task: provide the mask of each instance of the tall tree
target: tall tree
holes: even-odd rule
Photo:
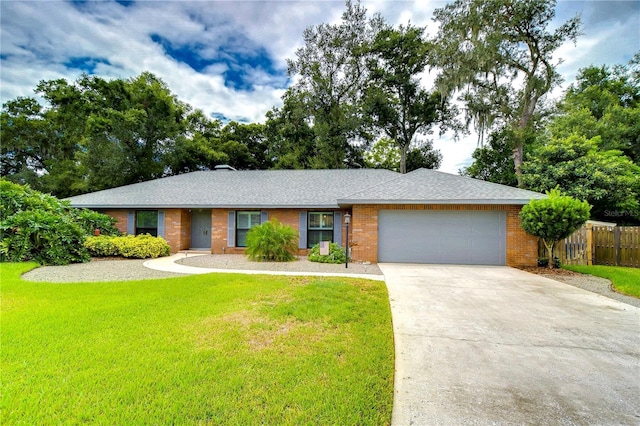
[[[437,81],[438,86],[443,93],[459,90],[466,107],[468,125],[473,121],[476,129],[481,134],[495,125],[511,127],[516,137],[513,153],[514,166],[519,185],[522,183],[520,167],[523,161],[525,135],[538,106],[548,92],[560,83],[560,79],[553,56],[559,47],[567,41],[575,41],[580,33],[580,19],[577,15],[552,31],[548,28],[555,15],[555,0],[457,0],[435,11],[435,20],[441,25],[434,41],[437,53],[434,57],[434,64],[443,69]]]
[[[575,83],[570,86],[559,104],[559,114],[551,121],[550,129],[554,137],[567,137],[575,133],[591,138],[601,136],[601,147],[605,150],[615,149],[620,150],[640,166],[640,75],[637,69],[640,65],[640,52],[634,58],[628,65],[602,66],[591,66],[580,70]]]
[[[400,173],[407,173],[407,155],[417,134],[428,134],[436,123],[441,125],[441,131],[445,129],[451,115],[445,99],[437,92],[430,93],[421,86],[420,74],[426,71],[429,47],[423,37],[424,29],[409,25],[395,29],[388,26],[376,34],[372,47],[372,55],[368,62],[371,78],[367,92],[367,100],[366,115],[372,118],[375,126],[380,129],[393,141],[398,145],[400,154]]]
[[[290,92],[284,99],[284,105],[280,108],[274,108],[267,113],[266,127],[265,132],[273,162],[273,167],[277,169],[296,169],[315,168],[314,144],[315,137],[313,129],[301,99]]]
[[[382,27],[382,19],[378,15],[368,20],[365,8],[357,1],[346,0],[346,9],[339,24],[322,24],[306,28],[303,34],[304,46],[296,51],[296,58],[288,61],[289,75],[297,77],[297,81],[287,92],[284,97],[286,102],[287,98],[294,97],[301,100],[309,120],[313,123],[315,155],[321,166],[331,168],[342,168],[357,164],[361,159],[362,150],[356,141],[364,135],[363,126],[365,122],[360,108],[367,75],[366,59],[368,54],[368,49],[376,34]]]
[[[618,150],[601,150],[600,135],[590,139],[577,135],[573,135],[566,138],[550,140],[533,151],[530,159],[523,164],[523,182],[526,188],[541,192],[558,188],[564,193],[578,199],[586,201],[593,206],[591,213],[593,218],[603,220],[611,219],[610,212],[624,212],[629,218],[640,217],[640,168]]]

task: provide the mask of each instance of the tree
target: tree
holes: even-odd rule
[[[432,169],[436,169],[440,167],[442,160],[442,155],[439,150],[433,149],[433,144],[429,141],[425,141],[419,146],[408,152],[406,163],[406,171],[409,172],[421,168]]]
[[[594,219],[607,219],[607,211],[620,211],[629,212],[631,216],[640,215],[640,168],[618,150],[602,150],[599,135],[589,140],[583,136],[573,135],[563,139],[552,139],[535,149],[528,160],[522,166],[524,187],[541,192],[550,190],[556,187],[568,195],[588,202],[593,206],[592,215]]]
[[[290,94],[284,98],[284,105],[280,108],[274,108],[267,112],[267,119],[265,125],[265,133],[274,169],[299,169],[314,168],[314,132],[304,108],[302,99]]]
[[[30,184],[34,188],[62,197],[161,177],[170,169],[167,164],[178,140],[186,131],[185,114],[190,108],[178,100],[163,82],[152,74],[145,72],[135,78],[106,80],[96,76],[83,75],[71,84],[62,79],[39,82],[36,91],[47,102],[43,107],[34,98],[18,98],[4,104],[1,116],[1,138],[0,163],[2,167],[2,176],[17,182]]]
[[[474,160],[472,164],[461,171],[462,175],[505,185],[516,187],[518,183],[512,155],[516,142],[516,137],[512,129],[508,128],[501,128],[493,131],[489,134],[488,143],[475,149],[472,155]],[[535,136],[529,132],[524,146],[526,155],[531,150],[534,145]]]
[[[640,52],[628,65],[604,66],[591,66],[580,70],[575,83],[571,85],[559,103],[559,114],[554,118],[549,127],[554,137],[561,138],[576,134],[590,138],[601,136],[601,148],[605,150],[618,149],[632,159],[636,164],[640,165],[640,74],[634,70],[640,62]]]
[[[433,42],[435,46],[434,64],[442,69],[437,81],[437,86],[445,95],[456,90],[461,90],[460,99],[466,104],[467,124],[473,123],[480,134],[495,125],[511,128],[516,138],[513,153],[514,167],[519,185],[522,185],[520,167],[523,161],[525,137],[538,106],[548,92],[560,83],[560,79],[553,56],[557,49],[566,41],[575,41],[580,32],[580,20],[577,15],[552,31],[547,29],[555,15],[555,0],[457,0],[435,11],[435,19],[440,25],[439,32]]]
[[[399,148],[400,158],[400,173],[407,173],[407,155],[416,134],[428,134],[436,123],[441,123],[441,132],[446,128],[448,104],[438,92],[430,93],[421,87],[420,74],[424,72],[427,66],[428,45],[423,38],[424,29],[409,25],[405,27],[400,25],[399,29],[388,27],[377,33],[371,49],[372,55],[368,62],[371,80],[367,92],[367,105],[365,115],[370,116],[376,128],[381,129],[389,139],[395,142]]]
[[[364,155],[365,165],[367,168],[386,169],[394,171],[399,171],[400,163],[400,150],[397,145],[391,138],[383,137],[378,140]]]
[[[284,95],[285,105],[291,97],[303,108],[308,121],[313,124],[315,167],[342,168],[361,164],[361,148],[355,141],[366,137],[365,122],[360,106],[367,76],[366,60],[369,47],[375,36],[382,26],[382,19],[378,16],[367,20],[366,11],[359,3],[346,0],[346,9],[339,24],[333,25],[325,24],[309,27],[303,32],[304,46],[296,51],[296,60],[288,60],[288,69],[290,76],[297,76],[297,81]]]
[[[577,200],[569,196],[563,195],[556,188],[547,193],[548,199],[532,200],[521,209],[520,216],[522,227],[526,232],[541,239],[547,249],[549,261],[549,268],[553,268],[553,253],[556,243],[569,236],[585,223],[589,218],[590,205],[586,202]]]

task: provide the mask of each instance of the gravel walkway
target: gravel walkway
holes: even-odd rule
[[[160,271],[150,269],[143,266],[144,260],[139,259],[131,260],[117,260],[93,260],[87,263],[73,264],[62,266],[46,266],[37,268],[22,275],[23,279],[29,281],[52,282],[89,282],[112,281],[166,278],[184,276],[184,274],[180,274]]]

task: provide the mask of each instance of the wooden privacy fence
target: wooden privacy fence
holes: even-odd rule
[[[587,224],[570,236],[556,245],[555,256],[559,258],[562,264],[577,265],[605,265],[635,267],[640,267],[640,227],[610,226],[599,226]],[[547,257],[547,250],[540,239],[539,244],[539,257]]]

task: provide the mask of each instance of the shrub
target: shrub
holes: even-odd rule
[[[127,258],[137,258],[141,259],[168,256],[170,253],[170,246],[162,237],[154,237],[148,234],[142,234],[137,236],[93,236],[86,239],[85,246],[93,256],[101,257],[108,256],[121,256]]]
[[[54,197],[5,180],[0,180],[0,260],[17,262],[32,260],[42,264],[61,265],[76,262],[84,262],[90,259],[89,253],[83,245],[86,234],[76,220],[73,209],[67,201],[61,201]]]
[[[320,245],[318,244],[312,247],[308,255],[308,258],[310,261],[324,263],[334,263],[338,264],[346,262],[346,255],[345,250],[336,243],[330,243],[328,255],[320,255]]]
[[[101,235],[119,235],[119,231],[115,227],[116,219],[110,216],[87,209],[74,209],[73,212],[77,221],[87,235],[94,235],[94,231],[99,228]]]
[[[82,229],[73,219],[71,215],[60,214],[47,211],[29,210],[16,213],[1,221],[0,226],[0,233],[2,237],[2,242],[0,246],[0,257],[3,261],[20,262],[32,260],[44,265],[64,265],[70,263],[87,262],[90,258],[89,254],[83,243],[86,236]]]
[[[282,262],[294,260],[297,249],[297,232],[290,226],[282,224],[274,219],[254,227],[247,233],[247,246],[246,253],[251,260],[258,261],[277,261]]]

